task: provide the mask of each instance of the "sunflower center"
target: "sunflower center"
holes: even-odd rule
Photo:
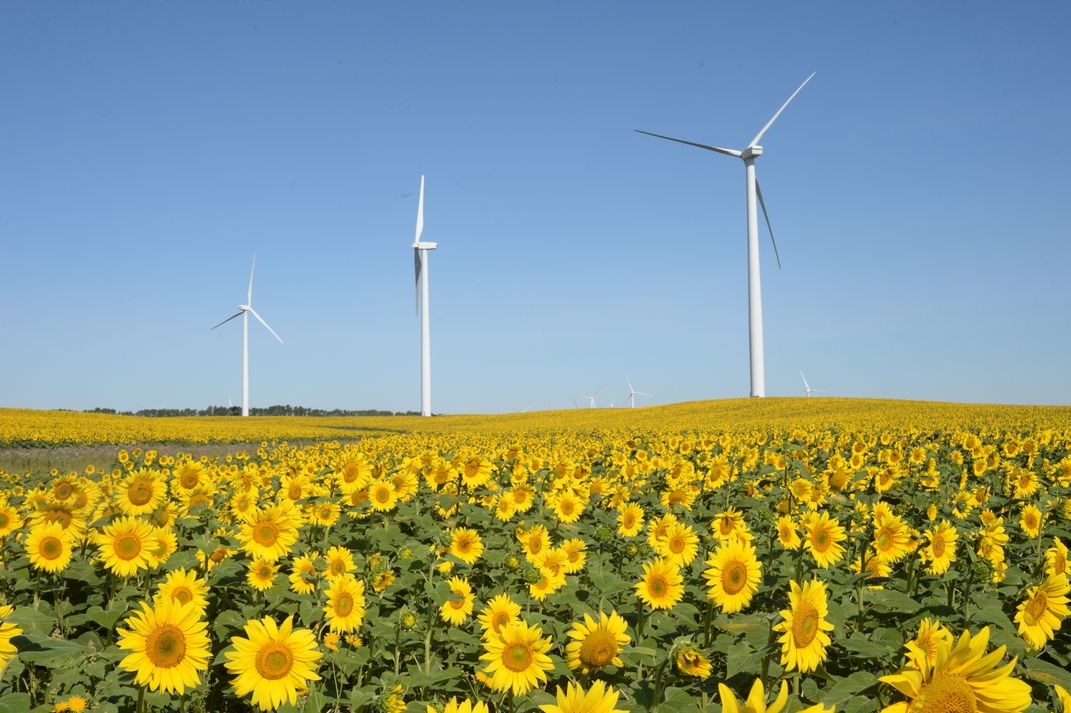
[[[153,494],[153,490],[150,484],[140,480],[131,484],[127,491],[127,496],[130,503],[136,506],[141,506],[145,505],[151,501]]]
[[[195,470],[188,469],[183,471],[179,478],[179,482],[182,488],[189,490],[195,488],[199,483],[200,478],[199,473]]]
[[[635,526],[636,522],[636,518],[634,514],[629,512],[622,515],[621,524],[624,529],[631,529]]]
[[[179,664],[184,658],[186,650],[185,634],[179,628],[171,624],[166,624],[155,628],[145,639],[145,655],[156,668],[172,668]]]
[[[533,652],[527,643],[522,642],[507,644],[502,653],[502,661],[504,666],[511,671],[516,672],[522,672],[526,671],[531,667],[533,660]]]
[[[668,591],[668,583],[665,577],[661,575],[654,575],[650,577],[647,585],[648,591],[653,598],[661,598],[666,596]]]
[[[293,652],[283,642],[271,641],[261,647],[256,655],[255,668],[262,677],[269,680],[278,680],[288,675],[293,665]]]
[[[1031,599],[1027,605],[1024,613],[1031,619],[1036,622],[1042,619],[1046,611],[1048,602],[1046,594],[1039,589]]]
[[[390,499],[390,490],[386,487],[378,487],[374,493],[374,498],[377,503],[384,504],[388,503]]]
[[[531,554],[535,555],[542,551],[542,540],[536,537],[532,537],[529,542],[529,550]]]
[[[63,552],[63,543],[58,537],[50,535],[39,540],[38,552],[41,558],[48,560],[55,560],[62,556]]]
[[[466,599],[463,594],[458,594],[456,598],[449,600],[449,603],[452,608],[456,610],[460,610],[464,608],[466,604]]]
[[[330,568],[330,574],[337,576],[341,575],[345,573],[346,569],[345,563],[341,560],[336,560],[331,563]]]
[[[682,537],[672,537],[669,542],[668,549],[674,554],[680,554],[684,552],[686,544]]]
[[[131,533],[124,533],[115,538],[113,547],[116,557],[123,560],[131,560],[139,556],[142,550],[142,543],[139,537]]]
[[[289,499],[293,500],[297,500],[301,498],[302,494],[302,487],[300,483],[294,482],[289,485],[288,489],[288,493]]]
[[[830,533],[823,529],[812,534],[812,545],[815,550],[819,552],[824,552],[829,549],[831,542]]]
[[[53,493],[56,499],[60,500],[64,500],[70,497],[73,492],[73,488],[71,484],[66,482],[58,483],[54,488]]]
[[[732,561],[722,571],[722,588],[727,595],[734,595],[740,592],[745,586],[747,582],[747,569],[745,563],[738,561]]]
[[[618,652],[616,639],[610,632],[602,630],[594,630],[583,641],[579,650],[578,659],[588,668],[600,668],[610,664]]]
[[[171,595],[172,599],[182,604],[190,603],[193,599],[193,595],[189,588],[185,587],[177,587],[171,591]]]
[[[275,545],[279,534],[278,526],[273,522],[264,522],[258,524],[253,531],[253,539],[259,544],[266,547],[270,547]]]
[[[337,599],[334,607],[336,615],[340,617],[346,617],[350,615],[354,607],[354,602],[352,596],[348,593],[343,593]]]
[[[574,511],[575,507],[574,503],[570,500],[562,500],[559,505],[561,512],[565,515],[571,515]]]
[[[513,619],[508,611],[503,610],[495,613],[491,621],[492,629],[497,632],[504,626],[508,624]]]
[[[936,679],[924,686],[916,700],[922,704],[916,708],[919,713],[973,713],[978,710],[974,693],[971,687],[962,676],[952,675]]]
[[[894,540],[891,532],[886,528],[881,528],[876,539],[877,548],[882,551],[887,551],[891,549],[894,543]]]
[[[819,614],[816,608],[808,602],[802,600],[798,605],[794,615],[791,629],[794,643],[797,648],[806,648],[815,638],[819,629]]]

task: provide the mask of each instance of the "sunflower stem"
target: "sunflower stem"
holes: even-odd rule
[[[138,695],[136,705],[136,713],[144,713],[145,707],[145,702],[144,698],[145,692],[144,686],[138,686]]]

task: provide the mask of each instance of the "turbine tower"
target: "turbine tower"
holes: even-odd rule
[[[239,305],[237,313],[211,328],[213,330],[240,316],[243,318],[243,386],[242,417],[249,416],[249,369],[248,318],[251,313],[282,345],[283,340],[253,308],[252,303],[253,281],[256,258],[254,254],[248,287],[246,304]]]
[[[805,389],[805,393],[808,398],[814,393],[826,393],[825,391],[811,388],[804,374],[801,369],[800,373]]]
[[[761,208],[774,245],[775,256],[780,269],[780,261],[762,194],[755,173],[755,160],[763,154],[763,148],[759,143],[765,134],[788,105],[813,77],[813,72],[795,91],[744,149],[740,150],[722,148],[693,142],[640,130],[639,133],[676,142],[742,159],[745,165],[748,254],[749,322],[751,397],[765,397],[763,334],[756,199]]]
[[[417,310],[420,317],[421,331],[421,415],[427,417],[432,416],[431,403],[430,323],[429,315],[428,251],[437,249],[437,242],[422,242],[423,218],[424,175],[421,178],[415,236],[413,245]]]
[[[636,391],[631,383],[630,379],[627,379],[629,390],[628,398],[630,403],[630,408],[635,408],[635,395],[650,396],[654,396],[648,393]]]

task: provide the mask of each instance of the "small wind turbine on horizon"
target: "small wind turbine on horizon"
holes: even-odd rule
[[[805,389],[805,393],[808,398],[814,393],[828,393],[825,391],[811,388],[804,374],[801,369],[800,373]]]
[[[427,417],[432,416],[431,403],[430,319],[429,314],[429,305],[428,252],[437,248],[437,242],[421,242],[423,227],[424,176],[421,176],[415,236],[413,244],[417,311],[420,317],[421,333],[421,415]]]
[[[759,257],[758,228],[756,201],[761,207],[770,235],[779,269],[780,261],[765,203],[755,173],[755,160],[763,154],[763,148],[759,142],[788,105],[816,74],[812,73],[795,91],[743,150],[729,149],[697,143],[637,129],[639,133],[742,159],[745,165],[748,259],[750,369],[752,397],[765,397],[763,330]]]
[[[628,398],[630,404],[630,408],[635,408],[635,396],[639,395],[646,396],[654,396],[648,393],[636,391],[631,383],[630,379],[627,379],[629,390]]]
[[[248,318],[251,313],[282,345],[283,340],[253,308],[252,303],[253,281],[255,269],[256,256],[254,254],[249,280],[246,303],[238,306],[238,312],[210,329],[213,330],[238,317],[243,317],[243,387],[242,416],[249,416],[249,341]]]

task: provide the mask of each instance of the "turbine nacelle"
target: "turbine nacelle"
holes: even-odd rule
[[[763,154],[763,147],[759,145],[751,146],[744,149],[741,153],[741,158],[746,161],[747,160],[757,158]]]
[[[415,249],[432,250],[437,248],[437,242],[422,242],[418,241],[411,246]]]

